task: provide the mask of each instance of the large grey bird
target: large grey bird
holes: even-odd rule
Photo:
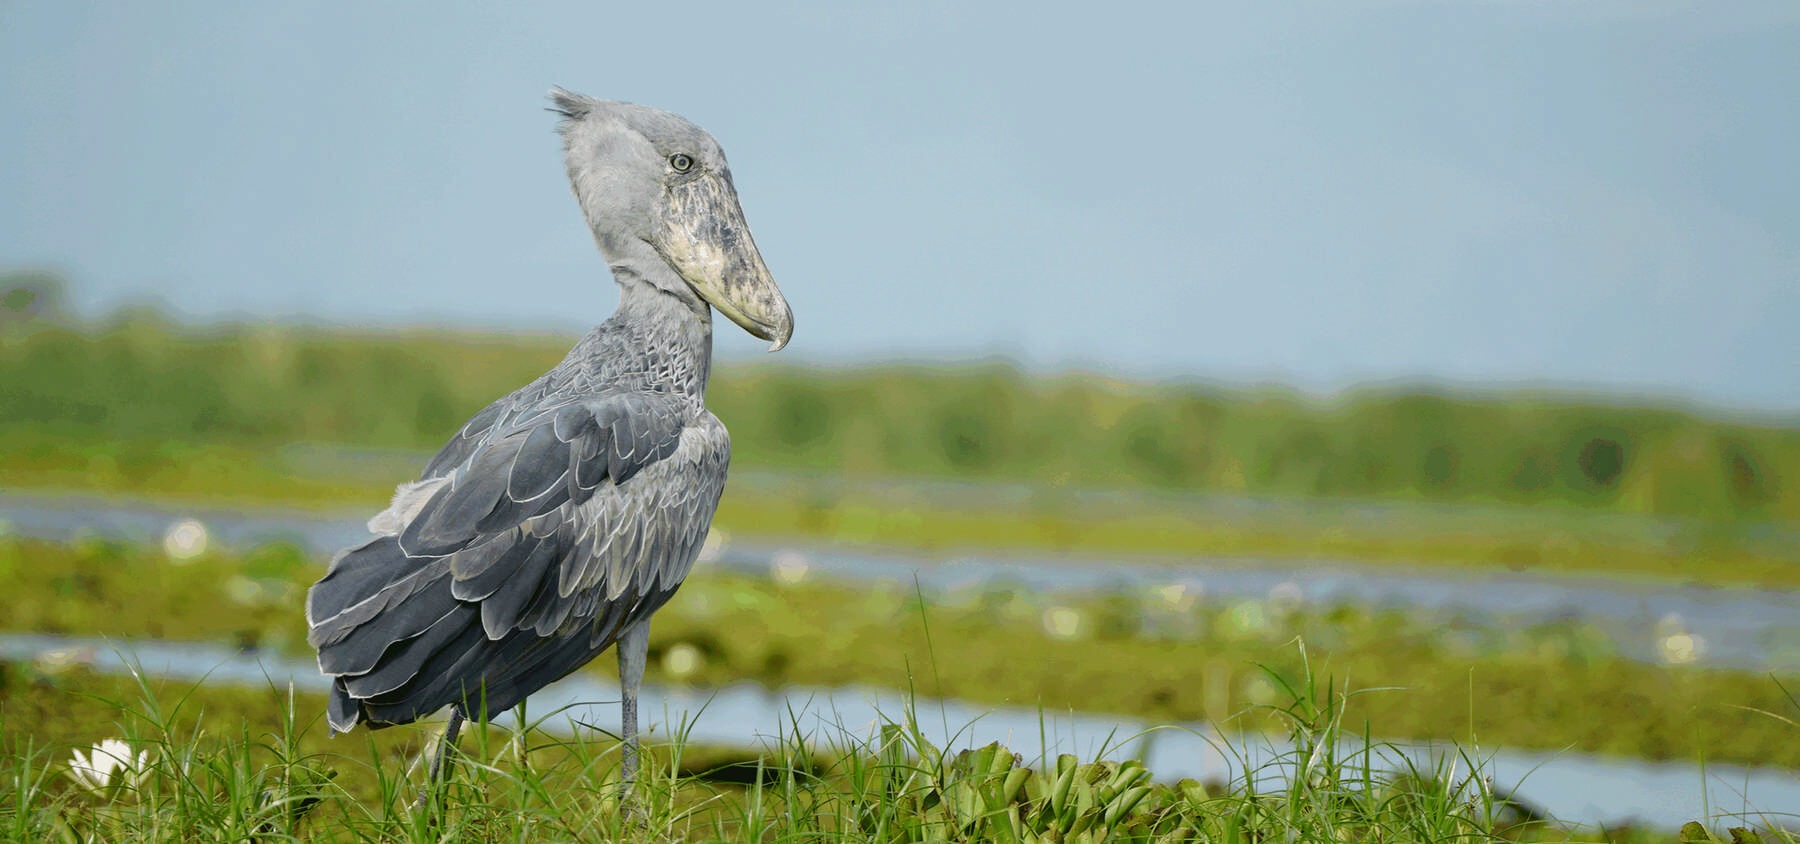
[[[547,373],[474,415],[425,468],[417,481],[399,485],[390,507],[370,520],[371,540],[341,552],[308,594],[309,639],[332,685],[327,718],[334,731],[405,724],[449,705],[451,717],[431,775],[436,780],[464,717],[487,720],[616,644],[622,685],[623,778],[630,783],[637,769],[637,697],[645,662],[651,614],[674,594],[695,561],[724,486],[729,455],[727,431],[703,404],[710,368],[713,308],[778,351],[792,335],[792,314],[750,236],[722,150],[708,133],[677,115],[638,105],[593,99],[557,88],[551,92],[574,194],[620,289],[618,309]]]

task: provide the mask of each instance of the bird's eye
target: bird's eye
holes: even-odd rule
[[[688,154],[677,153],[669,157],[669,164],[675,171],[684,173],[690,170],[694,164],[693,160]]]

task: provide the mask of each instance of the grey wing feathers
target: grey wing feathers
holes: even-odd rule
[[[471,714],[499,711],[585,662],[673,594],[697,554],[723,486],[729,447],[722,426],[687,397],[662,393],[601,394],[522,412],[498,403],[475,417],[428,467],[424,477],[438,479],[395,532],[343,552],[309,594],[308,616],[322,671],[334,677],[333,728],[346,729],[363,719],[377,725],[404,722],[462,699]],[[485,703],[464,699],[479,692]]]
[[[504,416],[513,398],[509,396],[493,403],[471,417],[451,440],[428,463],[421,475],[421,480],[441,477],[465,461],[485,439],[493,428]]]
[[[401,534],[401,544],[411,556],[436,556],[456,552],[481,538],[554,511],[566,504],[584,502],[604,479],[622,485],[647,466],[672,455],[689,420],[679,400],[665,394],[625,393],[573,402],[534,413],[502,428],[491,429],[488,437],[451,474],[451,484],[429,499]]]

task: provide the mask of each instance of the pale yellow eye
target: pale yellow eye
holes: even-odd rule
[[[669,164],[675,171],[684,173],[690,170],[694,164],[693,160],[688,154],[677,153],[669,157]]]

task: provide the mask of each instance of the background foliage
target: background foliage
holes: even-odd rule
[[[1327,401],[1282,389],[1121,382],[1085,372],[1035,378],[1001,363],[949,369],[918,365],[839,369],[743,363],[719,367],[708,401],[733,432],[737,465],[839,473],[853,477],[941,477],[1009,480],[1078,487],[1123,486],[1288,496],[1382,497],[1432,501],[1555,504],[1717,520],[1800,518],[1800,423],[1731,419],[1717,411],[1523,391],[1479,394],[1416,388],[1363,389]],[[119,473],[154,471],[186,442],[261,450],[306,441],[408,450],[433,450],[471,413],[554,365],[573,338],[424,330],[381,332],[250,324],[199,329],[172,324],[150,310],[124,313],[99,326],[62,320],[15,284],[0,326],[0,447],[14,464],[68,454],[72,443],[107,443]]]

